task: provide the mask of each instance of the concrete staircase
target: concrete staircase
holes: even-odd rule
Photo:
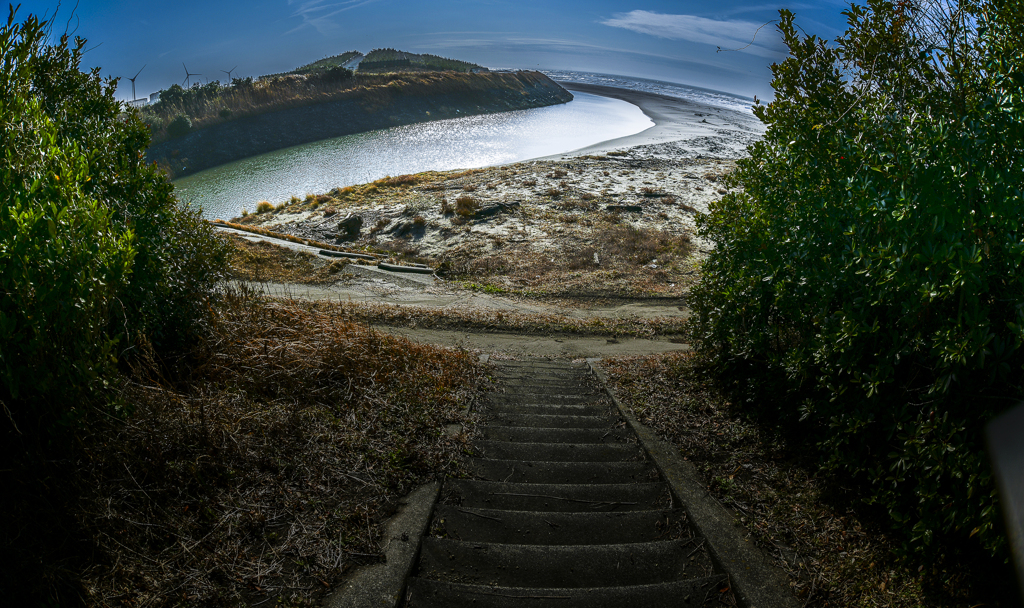
[[[499,362],[494,373],[501,386],[480,409],[486,420],[470,466],[477,479],[446,482],[408,585],[404,604],[410,608],[507,607],[679,607],[734,604],[727,576],[715,569],[702,537],[695,532],[634,435],[584,366],[552,361]]]

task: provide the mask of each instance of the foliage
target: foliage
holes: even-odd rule
[[[872,0],[845,12],[850,28],[832,47],[816,37],[799,37],[790,11],[780,11],[782,32],[791,56],[773,67],[776,100],[753,110],[768,127],[764,140],[750,147],[750,158],[739,162],[734,181],[743,191],[723,197],[697,225],[717,247],[704,265],[702,284],[693,293],[696,344],[712,353],[720,374],[732,380],[740,396],[786,421],[818,445],[824,468],[847,475],[870,487],[866,500],[885,509],[894,527],[909,532],[903,551],[933,549],[941,539],[971,537],[995,554],[1006,542],[996,530],[998,507],[981,439],[983,423],[1021,396],[1024,331],[1024,249],[1018,214],[1022,203],[1019,151],[1024,142],[1023,57],[1013,44],[1024,22],[1011,17],[1009,4],[985,2],[976,14],[983,26],[972,36],[966,11],[945,16],[946,29],[922,28],[921,9],[908,3]]]
[[[148,142],[148,128],[113,99],[115,81],[102,82],[97,69],[87,73],[79,70],[85,41],[78,38],[72,46],[65,35],[58,44],[46,45],[50,25],[30,16],[23,24],[16,23],[13,8],[5,26],[0,29],[0,121],[3,125],[0,166],[0,396],[12,427],[25,434],[76,414],[82,404],[99,398],[117,357],[144,344],[167,347],[188,339],[196,330],[226,251],[195,211],[180,208],[167,181],[141,159]]]
[[[387,70],[397,68],[404,70],[442,70],[462,72],[468,72],[474,68],[480,68],[481,66],[469,62],[441,57],[436,55],[409,53],[390,48],[375,49],[368,53],[359,66],[359,71]]]
[[[167,132],[170,137],[180,137],[188,133],[191,129],[192,124],[190,118],[184,114],[180,114],[167,126]]]
[[[293,71],[300,74],[328,70],[340,67],[362,53],[355,51],[349,51],[339,55],[328,57],[300,67]]]

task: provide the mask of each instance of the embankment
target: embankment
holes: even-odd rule
[[[179,177],[243,158],[318,140],[425,121],[540,107],[565,103],[572,100],[572,94],[540,72],[469,74],[438,72],[406,82],[396,80],[381,86],[357,88],[338,99],[242,117],[195,131],[184,136],[154,145],[147,151],[147,159],[168,168],[172,177]]]

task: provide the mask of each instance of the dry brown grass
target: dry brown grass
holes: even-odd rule
[[[264,241],[252,242],[240,237],[230,236],[233,247],[229,262],[229,276],[235,279],[254,282],[296,283],[318,285],[336,283],[340,278],[346,262],[335,260],[324,260],[310,253],[294,251]]]
[[[674,234],[670,232],[636,227],[626,224],[601,223],[594,225],[583,225],[570,237],[565,238],[559,252],[539,250],[527,244],[506,245],[497,251],[488,251],[477,245],[455,246],[441,256],[437,273],[443,277],[493,286],[519,295],[553,297],[629,297],[680,296],[686,285],[695,278],[690,257],[694,247],[687,233]],[[562,222],[575,219],[572,215]],[[565,208],[576,207],[575,202]]]
[[[523,334],[548,335],[554,333],[579,335],[628,336],[642,338],[680,335],[685,325],[685,319],[679,317],[637,318],[624,319],[593,317],[579,318],[556,314],[524,313],[484,309],[448,308],[444,309],[399,305],[350,302],[338,303],[322,301],[315,305],[335,316],[356,322],[387,326],[414,326],[420,328],[496,331]],[[491,291],[480,285],[464,284],[467,288],[485,291]]]
[[[311,239],[298,237],[288,234],[273,231],[255,226],[219,220],[214,220],[213,223],[229,227],[235,229],[284,240],[295,243],[307,245],[323,249],[346,252],[351,252],[351,250],[327,243]]]
[[[54,548],[64,576],[76,579],[86,606],[203,606],[272,605],[313,605],[355,565],[380,560],[382,523],[399,497],[421,482],[459,473],[458,459],[467,437],[445,435],[445,425],[471,423],[464,407],[473,399],[481,373],[469,353],[427,346],[382,334],[312,305],[291,301],[268,301],[233,292],[217,308],[209,337],[172,381],[142,372],[124,384],[119,397],[135,411],[125,422],[95,421],[48,483],[57,483],[74,513],[60,513],[59,520],[74,527],[77,543]]]
[[[471,196],[467,195],[459,196],[455,201],[455,213],[463,217],[470,217],[475,213],[479,206],[477,200]]]

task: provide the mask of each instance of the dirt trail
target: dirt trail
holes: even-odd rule
[[[582,308],[569,308],[541,302],[526,301],[449,288],[442,280],[419,288],[391,281],[397,279],[359,277],[344,284],[321,286],[290,283],[266,283],[254,285],[270,296],[315,300],[325,300],[391,304],[431,308],[466,310],[472,308],[543,314],[560,314],[576,318],[600,317],[605,318],[644,318],[688,316],[689,311],[676,302],[626,302]],[[611,357],[661,353],[690,348],[674,338],[657,338],[651,339],[563,334],[522,334],[506,332],[488,332],[475,329],[446,330],[378,325],[379,330],[425,343],[478,350],[485,353],[521,356],[570,358]]]
[[[561,315],[575,319],[599,318],[610,319],[688,317],[689,311],[680,298],[608,301],[582,301],[572,306],[471,291],[432,276],[398,274],[371,267],[349,264],[342,273],[344,278],[332,284],[321,285],[281,282],[243,283],[273,297],[394,305],[443,310],[484,310],[546,315]],[[478,350],[487,353],[520,356],[562,357],[575,358],[623,356],[660,353],[690,348],[676,339],[662,338],[649,339],[563,334],[526,334],[468,329],[461,330],[387,326],[379,325],[377,329],[425,343]],[[222,231],[252,241],[264,241],[279,246],[316,255],[317,248],[280,239],[219,227]],[[328,263],[329,259],[317,257],[318,261]]]

